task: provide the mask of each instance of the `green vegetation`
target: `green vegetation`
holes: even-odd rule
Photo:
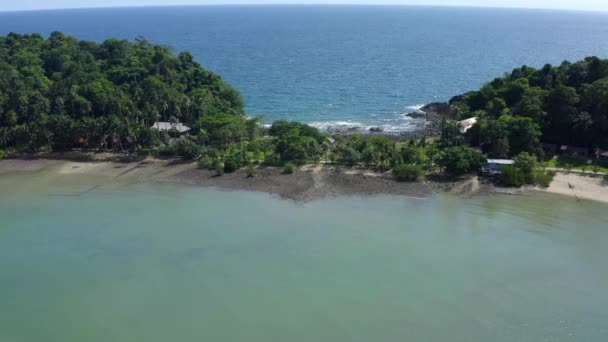
[[[199,130],[209,130],[205,139],[215,141],[237,141],[250,132],[251,124],[244,117],[242,100],[239,94],[218,76],[202,68],[187,51],[174,56],[168,48],[151,44],[142,38],[133,43],[123,40],[110,39],[101,44],[79,40],[55,31],[46,40],[38,34],[28,35],[11,34],[0,38],[0,147],[28,151],[44,149],[61,150],[73,148],[104,149],[118,151],[139,151],[157,145],[159,140],[168,140],[151,127],[155,121],[180,122]],[[184,157],[193,157],[195,152],[187,148]]]
[[[169,48],[151,44],[142,38],[133,42],[111,39],[100,44],[82,41],[55,31],[47,40],[39,35],[10,34],[0,38],[0,148],[9,151],[58,151],[76,148],[87,150],[113,151],[181,157],[186,160],[198,160],[201,168],[214,170],[218,176],[245,167],[248,177],[254,177],[257,165],[283,167],[285,173],[294,173],[299,165],[310,163],[331,163],[389,171],[400,181],[415,181],[432,172],[456,177],[477,171],[486,160],[481,152],[496,157],[518,156],[516,165],[507,168],[501,180],[505,185],[548,184],[552,175],[538,167],[537,156],[541,156],[540,141],[605,147],[608,131],[608,62],[593,58],[574,64],[565,63],[556,68],[548,66],[540,70],[523,67],[484,86],[481,90],[453,98],[451,103],[457,118],[477,116],[480,121],[463,136],[456,121],[443,119],[439,139],[415,139],[404,141],[383,136],[336,136],[332,138],[305,124],[280,120],[273,123],[270,128],[261,127],[259,118],[250,119],[245,116],[241,95],[218,76],[202,68],[187,51],[174,56]],[[158,121],[181,124],[191,128],[188,132],[160,131],[151,127]]]
[[[472,146],[480,146],[483,152],[493,157],[503,157],[514,156],[524,152],[542,156],[539,142],[578,146],[590,148],[599,147],[608,148],[608,61],[593,57],[589,57],[573,64],[567,61],[556,67],[547,64],[539,70],[525,66],[513,70],[510,74],[496,79],[482,87],[479,91],[474,91],[453,98],[450,103],[455,110],[457,120],[475,116],[479,119],[478,123],[466,133]]]
[[[500,179],[501,184],[508,186],[520,187],[526,184],[535,184],[545,187],[549,186],[555,175],[555,171],[546,171],[541,168],[537,160],[536,156],[530,154],[525,151],[514,157],[515,164],[503,167]]]
[[[4,151],[0,149],[0,159],[1,161],[4,157],[5,156],[5,152]]]
[[[559,168],[568,170],[572,170],[583,171],[587,173],[608,173],[608,167],[600,164],[588,165],[588,158],[575,157],[571,156],[557,156],[554,158],[552,158],[543,163],[543,166],[549,168]]]
[[[219,176],[223,175],[225,171],[224,167],[224,163],[222,163],[219,159],[214,162],[214,166],[213,167],[215,171],[217,176]]]
[[[446,173],[455,176],[459,176],[479,169],[484,164],[486,160],[481,153],[471,148],[463,146],[453,146],[444,148],[439,157],[438,164]]]
[[[297,166],[293,163],[290,162],[285,164],[283,171],[284,174],[291,174],[295,173]]]
[[[394,167],[392,171],[393,174],[398,181],[405,182],[414,182],[423,177],[424,171],[422,167],[418,165],[410,164],[401,164]]]
[[[257,172],[254,166],[250,165],[246,167],[246,173],[248,178],[252,178],[255,177]]]
[[[233,159],[229,159],[224,162],[224,172],[227,173],[231,173],[237,171],[239,168],[239,166],[237,162]]]

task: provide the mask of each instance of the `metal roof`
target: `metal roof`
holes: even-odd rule
[[[505,159],[488,159],[487,162],[488,164],[492,164],[509,165],[513,165],[515,162],[513,160]]]

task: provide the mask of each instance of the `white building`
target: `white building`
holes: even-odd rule
[[[460,132],[463,134],[467,132],[472,126],[476,124],[478,120],[477,117],[473,117],[468,119],[460,121],[458,123],[460,127]]]
[[[172,132],[176,132],[180,134],[186,133],[187,132],[191,130],[191,128],[180,123],[162,122],[155,122],[152,127],[160,131]]]

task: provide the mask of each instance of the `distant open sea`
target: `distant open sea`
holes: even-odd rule
[[[281,118],[303,121],[322,127],[341,125],[352,126],[381,126],[390,131],[412,129],[413,122],[403,115],[431,101],[444,101],[457,94],[474,89],[517,66],[526,65],[540,67],[546,63],[558,64],[565,60],[576,60],[593,55],[608,57],[608,13],[502,9],[363,6],[211,6],[195,7],[96,9],[0,13],[0,35],[11,32],[48,34],[57,30],[85,39],[99,41],[112,37],[131,39],[142,36],[153,42],[171,46],[177,51],[190,50],[203,66],[221,75],[244,95],[248,115],[264,115],[266,122]]]

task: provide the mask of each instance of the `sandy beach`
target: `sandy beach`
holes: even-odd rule
[[[572,173],[566,173],[558,172],[555,177],[549,188],[545,189],[546,192],[557,194],[574,197],[580,199],[591,200],[601,202],[608,203],[608,180],[600,176],[596,177],[592,177],[591,175],[584,175]]]

